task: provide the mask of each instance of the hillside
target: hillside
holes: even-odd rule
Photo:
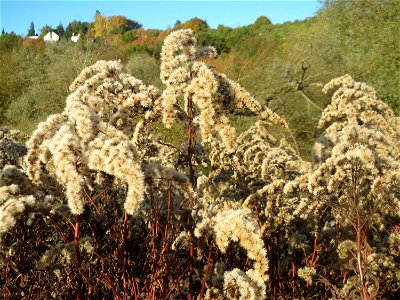
[[[217,70],[238,81],[258,100],[287,118],[292,132],[303,155],[309,156],[309,148],[315,134],[314,126],[329,98],[321,92],[322,86],[332,78],[350,73],[356,80],[366,82],[375,87],[380,97],[398,112],[400,95],[399,41],[398,28],[400,13],[395,1],[390,1],[381,6],[373,6],[369,1],[345,2],[332,1],[326,3],[316,16],[303,21],[272,24],[267,17],[260,17],[251,25],[231,29],[222,25],[215,29],[210,29],[206,22],[196,18],[182,23],[178,21],[175,27],[167,30],[143,29],[139,23],[122,16],[105,16],[97,12],[92,23],[71,21],[65,30],[59,26],[54,29],[61,34],[60,42],[46,45],[41,38],[32,40],[5,33],[0,38],[0,58],[1,64],[0,77],[1,91],[0,98],[1,108],[0,112],[1,124],[29,132],[48,115],[61,110],[68,92],[68,86],[83,68],[100,59],[120,59],[125,65],[128,72],[147,83],[154,83],[161,89],[162,85],[159,79],[159,55],[164,38],[172,31],[181,28],[189,28],[193,30],[200,46],[214,46],[220,54],[218,59],[206,61]],[[231,117],[236,123],[239,130],[245,129],[248,117],[232,112]],[[82,35],[77,44],[71,43],[69,39],[73,33]],[[41,36],[51,29],[48,25],[41,29]]]

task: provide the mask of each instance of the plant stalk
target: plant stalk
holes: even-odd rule
[[[361,209],[357,208],[357,263],[360,280],[362,291],[362,299],[365,300],[369,300],[368,292],[367,287],[364,276],[362,265],[361,250],[362,252],[362,232],[361,215],[360,210]]]
[[[188,137],[187,158],[189,170],[189,178],[191,183],[194,188],[195,185],[195,175],[194,168],[192,163],[192,159],[194,143],[194,138],[193,133],[194,135],[193,120],[193,104],[192,95],[188,95],[188,106],[187,110],[188,118]],[[194,238],[193,226],[193,222],[192,218],[191,213],[193,206],[193,200],[190,196],[188,208],[189,210],[188,222],[189,228],[189,259],[190,263],[189,268],[189,280],[188,299],[191,300],[193,299],[193,284],[194,262],[194,243],[193,236]]]
[[[80,216],[77,216],[74,231],[74,241],[76,256],[76,261],[77,281],[77,293],[76,298],[77,300],[81,300],[82,298],[82,287],[81,266],[81,255],[79,247],[79,243],[80,223]]]

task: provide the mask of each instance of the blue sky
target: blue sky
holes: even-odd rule
[[[265,15],[274,23],[282,23],[286,21],[301,20],[311,16],[322,6],[318,0],[299,0],[230,1],[129,1],[94,1],[90,0],[70,1],[61,0],[43,1],[36,1],[0,0],[0,30],[4,28],[7,33],[12,31],[25,36],[32,20],[37,31],[45,24],[55,27],[61,22],[66,27],[71,20],[77,20],[91,22],[97,9],[105,16],[122,15],[139,22],[146,28],[164,29],[175,24],[176,20],[184,21],[196,17],[206,20],[210,27],[214,28],[221,24],[232,27],[247,25],[253,23],[260,15]]]

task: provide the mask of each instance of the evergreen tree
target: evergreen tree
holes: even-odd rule
[[[75,20],[72,20],[67,26],[63,35],[66,39],[70,39],[73,34],[78,35],[78,34],[82,35],[86,34],[91,26],[91,23],[87,22],[83,22]]]
[[[2,30],[2,33],[0,34],[4,35],[5,33],[4,27]]]
[[[124,32],[126,32],[128,30],[132,30],[141,28],[143,25],[138,22],[134,20],[128,19],[126,19],[126,24]]]
[[[81,34],[86,34],[89,30],[89,29],[92,25],[92,23],[88,22],[80,22],[79,25],[79,29],[78,33]]]
[[[73,21],[69,23],[65,30],[64,35],[68,40],[73,34],[77,35],[79,31],[80,23],[82,22],[74,20]]]
[[[33,21],[32,21],[29,28],[27,35],[28,36],[34,36],[35,34],[35,27]]]
[[[57,27],[56,27],[54,31],[58,34],[60,38],[64,36],[64,32],[65,32],[63,25],[62,26],[61,21]]]

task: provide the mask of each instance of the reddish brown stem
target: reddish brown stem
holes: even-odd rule
[[[81,300],[82,298],[82,287],[81,266],[81,256],[79,246],[79,241],[80,221],[80,216],[77,216],[74,231],[74,241],[76,256],[76,261],[77,281],[77,291],[76,298],[77,300]]]
[[[365,300],[369,300],[368,292],[367,287],[364,276],[362,264],[362,259],[361,255],[362,247],[362,240],[363,238],[362,229],[361,214],[359,208],[357,208],[357,265],[360,278],[360,280],[362,291],[362,299]]]
[[[100,215],[100,211],[99,209],[92,198],[88,193],[85,188],[84,190],[83,188],[83,191],[86,197],[91,203],[95,209],[98,215]]]
[[[314,260],[316,256],[317,250],[317,236],[315,236],[314,241],[314,247],[310,263],[310,267],[313,267],[314,263]]]
[[[294,261],[292,261],[292,299],[295,299],[295,282],[296,270],[296,266]]]
[[[172,197],[172,184],[173,183],[169,182],[168,189],[167,194],[168,192],[168,201],[167,218],[164,233],[163,248],[162,246],[163,252],[166,251],[167,245],[167,240],[169,227],[169,223],[171,218]]]
[[[123,259],[122,263],[123,267],[123,289],[124,287],[123,299],[126,300],[127,294],[127,286],[126,269],[128,256],[127,245],[127,222],[128,216],[127,212],[124,212],[124,216],[122,233],[123,241]]]
[[[205,290],[205,286],[208,274],[209,268],[211,261],[211,257],[213,245],[213,241],[211,241],[211,243],[209,247],[208,257],[207,259],[207,263],[204,276],[202,283],[202,285],[200,295],[198,299],[201,300],[203,299]]]
[[[104,280],[111,289],[113,292],[115,296],[118,300],[122,300],[122,299],[116,289],[111,282],[111,280],[104,274],[102,274]]]
[[[139,299],[140,293],[138,286],[134,277],[132,275],[132,279],[131,277],[132,284],[133,294],[135,298],[133,299]]]

